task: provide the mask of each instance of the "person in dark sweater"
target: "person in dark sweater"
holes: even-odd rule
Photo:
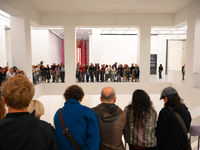
[[[91,82],[94,82],[94,80],[95,68],[93,64],[91,62],[91,64],[89,68],[90,73],[89,71]]]
[[[162,79],[162,74],[163,68],[162,64],[160,64],[159,69],[159,79]]]
[[[8,81],[4,82],[2,86],[2,96],[4,101],[8,108],[8,114],[2,119],[0,119],[0,150],[58,150],[55,138],[54,133],[53,127],[48,123],[40,120],[33,115],[35,114],[31,114],[26,110],[33,97],[35,91],[34,86],[29,80],[26,76],[19,74],[9,78]]]
[[[191,116],[189,111],[185,104],[182,102],[180,97],[179,96],[177,91],[172,87],[167,87],[162,91],[160,99],[163,99],[164,103],[164,108],[160,111],[158,119],[156,131],[157,145],[158,149],[165,150],[187,150],[188,146],[188,144],[184,135],[184,133],[181,125],[177,118],[171,110],[172,110],[180,115],[184,122],[187,130],[188,131],[190,126],[191,120]]]

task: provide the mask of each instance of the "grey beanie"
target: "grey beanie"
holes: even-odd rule
[[[162,91],[160,96],[160,100],[170,95],[177,94],[179,93],[176,91],[177,90],[172,87],[165,87],[167,88],[163,89],[163,91]]]

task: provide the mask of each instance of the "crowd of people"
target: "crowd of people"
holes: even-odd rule
[[[64,83],[65,79],[65,68],[63,64],[61,62],[61,66],[60,64],[53,63],[53,65],[49,66],[47,63],[46,68],[43,64],[41,60],[41,63],[40,63],[36,65],[32,65],[32,75],[33,83],[36,84],[40,83],[41,82],[50,83],[50,82],[52,78],[52,82],[56,82],[56,83],[60,82]],[[17,66],[14,66],[10,68],[6,67],[1,67],[0,65],[0,87],[2,84],[2,82],[8,80],[10,76],[11,77],[14,76],[18,74],[22,74],[25,75],[24,71],[17,68]]]
[[[95,107],[91,108],[80,104],[82,103],[84,96],[84,91],[79,85],[72,85],[67,87],[63,95],[65,99],[64,107],[58,109],[54,116],[55,130],[49,123],[40,120],[40,116],[44,113],[44,107],[37,101],[32,101],[35,90],[33,85],[26,76],[19,74],[8,79],[2,86],[2,98],[0,98],[0,112],[0,150],[58,150],[112,150],[126,150],[122,141],[122,135],[124,134],[125,140],[128,144],[130,150],[146,149],[147,150],[153,149],[162,150],[188,150],[190,146],[187,137],[183,134],[188,131],[191,123],[191,115],[186,106],[182,101],[176,89],[169,87],[164,88],[160,95],[160,100],[163,100],[164,106],[160,112],[157,120],[157,113],[149,96],[144,90],[138,89],[133,92],[132,97],[131,104],[128,104],[123,111],[120,107],[115,104],[117,99],[115,90],[111,87],[106,87],[102,89],[100,99],[101,103]],[[8,113],[5,112],[5,103],[8,108]],[[42,107],[40,112],[38,107]],[[177,119],[177,115],[182,122]],[[186,131],[182,130],[185,126]]]
[[[49,66],[47,63],[46,68],[43,64],[42,61],[40,61],[42,62],[37,65],[32,65],[32,69],[33,83],[36,84],[41,82],[50,83],[51,78],[52,80],[52,82],[56,82],[57,83],[61,81],[62,83],[66,82],[64,81],[65,79],[65,68],[63,64],[61,62],[61,66],[60,64],[53,63],[53,65]]]
[[[122,65],[120,62],[119,66],[117,62],[116,62],[112,65],[102,64],[100,67],[99,63],[95,63],[95,65],[94,66],[92,62],[91,65],[84,64],[82,65],[79,63],[77,64],[76,73],[77,82],[109,82],[107,81],[114,82],[128,82],[130,81],[135,82],[139,82],[139,78],[140,72],[139,66],[136,64],[132,63],[130,67],[126,64]]]
[[[0,66],[0,87],[2,84],[2,82],[8,80],[9,78],[18,74],[23,74],[24,76],[24,71],[23,70],[19,70],[16,66],[14,66],[10,68],[7,67],[7,66],[3,68],[3,67]]]

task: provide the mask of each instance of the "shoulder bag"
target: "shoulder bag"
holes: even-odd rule
[[[188,144],[188,150],[192,150],[191,147],[188,137],[187,132],[186,126],[181,116],[179,115],[181,114],[176,113],[171,109],[173,108],[167,108],[171,111],[172,111],[177,118],[181,125],[184,133],[185,138]]]
[[[62,114],[62,108],[60,108],[59,111],[59,117],[62,129],[63,129],[63,134],[65,134],[65,135],[71,144],[74,148],[76,150],[82,150],[73,138],[68,130],[68,129],[65,125]]]

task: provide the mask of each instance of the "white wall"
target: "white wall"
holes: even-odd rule
[[[5,36],[5,25],[2,24],[0,19],[0,65],[1,67],[5,67],[6,66],[6,62],[7,62],[5,55],[6,57],[6,51]]]
[[[182,66],[182,50],[183,46],[182,45],[182,41],[169,41],[169,45],[168,56],[169,60],[168,58],[168,70],[175,70],[180,71]]]
[[[31,35],[32,53],[32,64],[36,65],[36,64],[40,63],[41,60],[43,60],[45,65],[48,64],[50,65],[54,63],[59,64],[62,62],[62,40],[53,34],[51,33],[47,30],[31,30]]]
[[[98,62],[101,64],[105,63],[108,64],[112,64],[115,62],[121,63],[123,64],[127,63],[129,66],[133,61],[133,63],[137,63],[137,36],[129,35],[100,35],[100,33],[96,28],[90,36],[90,58],[89,62],[92,63]],[[161,64],[162,64],[164,69],[165,69],[166,59],[166,40],[169,39],[186,39],[186,35],[160,35],[156,36],[151,36],[151,54],[157,54],[157,67]],[[175,60],[172,56],[168,57],[168,62],[181,65],[180,64],[182,61],[182,47],[179,42],[175,43],[170,51],[170,46],[168,51],[173,52],[175,48],[177,53],[177,49],[179,55],[181,50],[181,60]],[[173,66],[169,65],[171,66],[167,69],[169,70],[174,70]],[[180,66],[176,66],[176,69],[180,70]]]
[[[200,58],[199,60],[200,56],[200,17],[199,15],[196,19],[195,28],[195,39],[194,44],[195,42],[194,47],[194,72],[199,73],[200,73],[200,64],[199,66],[200,62]]]
[[[32,59],[32,64],[36,65],[36,64],[40,63],[41,60],[43,60],[45,65],[48,64],[50,65],[54,63],[59,64],[62,62],[62,40],[47,30],[31,30],[31,41]],[[6,30],[6,55],[4,54],[3,56],[8,59],[9,65],[10,66],[12,66],[16,64],[12,64],[11,53],[11,37],[10,30]]]
[[[157,54],[157,66],[158,68],[159,64],[162,64],[164,70],[166,67],[166,40],[169,39],[169,40],[172,39],[186,39],[186,35],[159,35],[157,36],[151,36],[151,54]],[[171,56],[168,56],[168,66],[169,65],[169,63],[173,63],[176,64],[182,62],[182,58],[181,56],[181,60],[177,61],[179,60],[174,60],[172,56],[174,55]],[[181,50],[182,53],[182,48],[181,46],[180,48],[180,43],[177,43],[177,45],[175,44],[173,49],[168,48],[168,52],[169,50],[171,53],[174,48],[178,48],[178,52],[179,51]],[[169,68],[168,69],[168,70],[172,70],[171,65],[167,67]],[[180,71],[180,68],[176,67],[179,71]]]
[[[7,58],[8,66],[11,67],[15,65],[12,65],[12,61],[11,48],[11,31],[10,30],[6,30],[5,34],[6,32],[6,56],[5,57]]]
[[[90,57],[89,62],[91,63],[110,64],[112,65],[113,64],[116,62],[129,65],[132,63],[137,63],[137,36],[129,35],[100,35],[100,34],[99,30],[95,29],[94,28],[91,36],[90,34]]]

